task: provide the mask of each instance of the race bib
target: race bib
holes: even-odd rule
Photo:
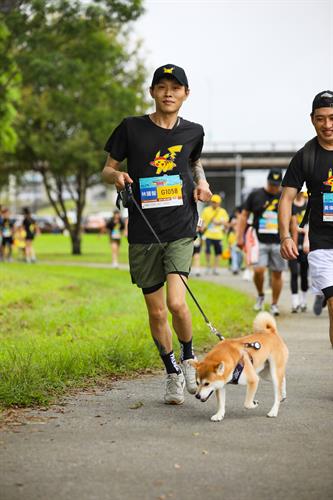
[[[273,211],[265,211],[262,215],[259,220],[258,233],[263,234],[278,234],[278,216],[277,212]]]
[[[323,193],[323,221],[326,222],[333,222],[333,193]]]
[[[139,178],[141,201],[142,209],[153,208],[157,208],[175,206],[183,205],[182,188],[182,181],[179,175],[166,175],[159,177]]]
[[[114,228],[111,232],[111,238],[114,239],[121,239],[121,234],[119,228]]]

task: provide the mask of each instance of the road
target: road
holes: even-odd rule
[[[216,411],[214,398],[203,404],[188,394],[183,406],[166,406],[162,401],[164,382],[162,374],[153,375],[115,382],[110,390],[85,392],[65,399],[64,405],[54,405],[46,411],[29,411],[25,413],[25,425],[13,427],[0,435],[0,500],[149,500],[186,499],[223,500],[321,500],[333,497],[333,374],[332,351],[328,338],[328,319],[326,309],[319,318],[309,312],[293,315],[289,313],[290,295],[285,286],[278,327],[290,350],[287,378],[287,399],[281,406],[278,418],[270,419],[265,416],[273,401],[272,385],[261,381],[258,392],[259,407],[253,411],[243,408],[245,387],[228,386],[225,420],[214,424],[209,417]],[[213,280],[253,294],[253,285],[231,275],[224,269],[222,274]]]

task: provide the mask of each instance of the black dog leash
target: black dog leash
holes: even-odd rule
[[[119,209],[120,207],[120,200],[125,208],[129,208],[132,204],[136,207],[146,224],[149,228],[163,252],[165,252],[163,245],[157,234],[144,214],[142,209],[138,203],[133,195],[131,184],[125,182],[125,189],[119,192],[116,204]],[[217,336],[220,340],[224,340],[224,338],[218,330],[212,324],[209,320],[190,288],[172,260],[170,258],[170,261],[183,283],[193,300],[200,312],[205,322],[212,333]]]

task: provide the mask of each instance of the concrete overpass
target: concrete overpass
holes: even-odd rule
[[[296,143],[233,143],[207,144],[201,156],[207,179],[211,186],[213,192],[225,193],[224,207],[230,212],[238,205],[242,202],[242,193],[244,186],[244,178],[246,174],[246,170],[258,171],[273,168],[285,170],[288,166],[292,157],[298,149],[302,148],[302,142]]]

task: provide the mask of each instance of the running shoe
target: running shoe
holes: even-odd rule
[[[265,298],[264,295],[259,295],[255,304],[253,307],[254,311],[262,311],[264,306],[264,302]]]
[[[195,368],[190,364],[190,360],[185,360],[180,363],[180,364],[185,380],[187,391],[191,394],[195,394],[197,389]]]
[[[167,375],[166,380],[166,388],[165,392],[164,401],[167,404],[171,404],[176,405],[184,403],[184,397],[185,379],[182,372],[179,374],[173,373]]]
[[[274,316],[279,316],[280,313],[277,304],[271,304],[270,311],[270,313]]]
[[[301,312],[306,312],[307,308],[307,305],[305,304],[301,304],[300,308],[301,310]]]
[[[292,313],[296,313],[300,312],[301,308],[301,307],[299,304],[298,306],[292,307],[291,311]]]

